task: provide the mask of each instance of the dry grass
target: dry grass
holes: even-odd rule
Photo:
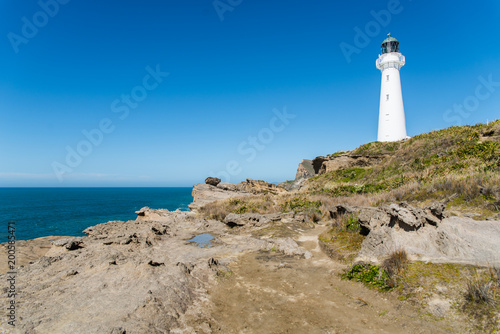
[[[486,273],[481,274],[476,271],[467,281],[465,296],[466,301],[475,304],[485,304],[493,306],[499,303],[500,281],[500,268],[489,267]]]
[[[347,154],[371,156],[375,155],[385,157],[376,165],[349,168],[333,171],[312,178],[307,181],[308,194],[339,198],[341,203],[353,203],[359,205],[378,205],[402,200],[420,202],[444,199],[453,195],[460,200],[460,207],[479,208],[490,211],[490,215],[500,210],[500,143],[494,141],[500,128],[500,119],[487,125],[479,124],[473,126],[453,127],[416,136],[404,142],[386,143],[375,142],[364,145]]]
[[[278,211],[278,205],[275,196],[269,195],[258,195],[243,197],[232,198],[213,202],[202,207],[199,211],[202,216],[208,219],[213,219],[223,221],[227,214],[232,213],[242,214],[247,213],[272,213]]]
[[[500,330],[500,273],[500,268],[489,268],[485,271],[479,272],[475,269],[472,276],[467,278],[464,296],[465,300],[462,310],[475,320],[475,328],[483,332],[494,332]]]
[[[391,275],[399,275],[405,270],[407,266],[409,261],[407,252],[403,249],[399,249],[392,252],[383,262],[382,267]]]

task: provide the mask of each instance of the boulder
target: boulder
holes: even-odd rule
[[[213,186],[217,186],[221,181],[221,179],[213,177],[209,177],[205,179],[205,184],[211,185]]]

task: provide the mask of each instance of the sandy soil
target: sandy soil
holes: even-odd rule
[[[223,279],[210,293],[213,306],[211,314],[215,321],[210,325],[214,333],[388,333],[440,333],[459,332],[459,329],[450,327],[449,323],[434,320],[401,301],[389,293],[382,293],[366,288],[362,284],[339,279],[339,274],[345,266],[326,256],[319,248],[317,237],[326,227],[319,227],[302,233],[297,239],[300,245],[314,253],[310,260],[287,256],[274,252],[255,252],[243,256],[236,262],[230,265],[232,276]]]

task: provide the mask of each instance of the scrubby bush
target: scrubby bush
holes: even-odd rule
[[[360,263],[354,265],[348,270],[343,273],[341,277],[344,279],[353,280],[364,283],[365,285],[378,288],[380,290],[388,291],[392,287],[388,284],[391,280],[389,275],[386,270],[376,265],[368,263]]]
[[[389,254],[389,255],[384,261],[382,266],[391,276],[395,275],[400,275],[407,266],[408,262],[408,256],[407,252],[403,249],[398,249]]]

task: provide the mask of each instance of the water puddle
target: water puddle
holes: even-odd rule
[[[211,247],[212,245],[211,240],[215,238],[210,234],[205,234],[207,233],[203,234],[197,235],[196,236],[189,240],[187,241],[196,243],[196,246],[204,248],[205,247]]]

